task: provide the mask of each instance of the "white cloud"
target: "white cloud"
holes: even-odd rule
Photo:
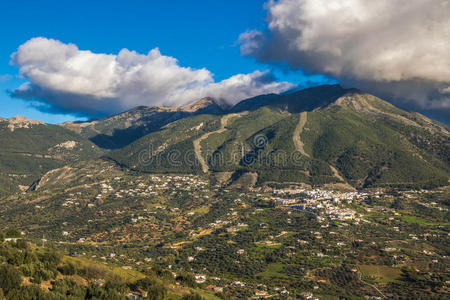
[[[210,96],[233,104],[242,99],[265,93],[279,93],[294,87],[288,82],[276,82],[269,72],[256,71],[249,74],[239,74],[219,82],[214,82],[212,73],[206,69],[195,69],[180,66],[175,58],[162,55],[158,48],[152,49],[146,56],[123,48],[117,55],[109,54],[101,54],[79,50],[75,44],[66,44],[56,40],[39,37],[31,39],[19,47],[10,60],[20,68],[20,74],[30,81],[13,92],[14,96],[30,99],[37,99],[48,104],[54,109],[78,112],[91,115],[116,113],[140,105],[182,105],[202,97]]]
[[[449,106],[449,98],[438,92],[448,87],[450,82],[450,0],[376,0],[281,0],[268,2],[266,6],[268,10],[268,28],[266,32],[250,31],[240,35],[241,51],[244,55],[256,56],[260,61],[271,62],[284,61],[293,68],[300,68],[312,73],[324,73],[338,78],[342,83],[365,87],[372,91],[402,99],[424,109]]]
[[[12,80],[12,76],[9,74],[4,74],[0,75],[0,83],[2,82],[6,82],[10,80],[11,78]]]
[[[442,88],[439,90],[440,93],[445,94],[450,94],[450,86]]]

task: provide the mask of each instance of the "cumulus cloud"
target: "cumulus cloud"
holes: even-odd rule
[[[212,73],[206,69],[195,69],[180,66],[175,58],[162,55],[157,47],[145,55],[123,48],[117,55],[94,53],[90,51],[80,50],[73,44],[66,44],[56,40],[39,37],[30,40],[20,46],[16,52],[12,54],[11,63],[19,67],[21,75],[29,80],[13,92],[13,96],[41,101],[47,104],[41,107],[53,110],[79,113],[94,116],[116,113],[140,105],[156,105],[179,106],[203,97],[211,97],[233,104],[243,99],[265,93],[279,93],[295,87],[287,82],[277,82],[268,71],[258,71],[248,74],[239,74],[219,82],[215,82]]]
[[[450,88],[450,0],[444,0],[381,0],[377,1],[363,0],[279,0],[266,3],[268,11],[268,28],[265,32],[249,31],[240,35],[242,54],[256,57],[263,62],[285,62],[294,69],[298,68],[313,73],[325,73],[339,79],[345,85],[352,85],[365,88],[377,94],[395,99],[400,103],[425,110],[432,109],[448,108],[450,99],[448,92]]]

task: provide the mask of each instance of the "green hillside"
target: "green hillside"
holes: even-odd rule
[[[157,265],[136,270],[126,268],[124,259],[107,264],[90,258],[77,256],[75,252],[65,253],[51,247],[40,247],[27,241],[18,234],[19,238],[15,241],[5,241],[10,231],[6,235],[0,231],[0,259],[2,263],[0,267],[0,298],[9,300],[30,299],[55,300],[78,300],[89,299],[120,300],[134,297],[138,299],[198,299],[200,294],[202,299],[220,299],[211,292],[199,289],[193,280],[193,275],[188,273],[180,274],[179,278],[175,278],[168,269],[164,269]],[[186,280],[187,276],[191,281]]]
[[[353,89],[345,90],[338,85],[318,87],[286,95],[268,95],[242,101],[231,109],[231,113],[219,116],[203,115],[182,119],[140,139],[124,148],[108,154],[108,156],[123,165],[140,171],[151,172],[185,172],[215,176],[224,172],[234,173],[232,180],[249,173],[256,175],[258,184],[292,182],[300,182],[314,186],[326,184],[345,183],[357,188],[394,186],[415,187],[428,187],[444,185],[448,182],[450,149],[448,127],[428,119],[418,114],[401,110],[378,98]],[[142,163],[138,158],[150,144],[154,151],[151,163]],[[207,120],[216,122],[193,132],[192,128]],[[170,162],[169,156],[180,157],[174,164]]]
[[[181,108],[165,107],[141,107],[104,119],[81,123],[66,123],[61,126],[45,124],[41,122],[21,119],[0,121],[0,140],[4,146],[0,151],[1,176],[0,181],[0,195],[24,190],[47,171],[74,162],[95,158],[103,155],[132,170],[150,173],[184,173],[205,175],[226,184],[233,184],[240,178],[249,185],[259,185],[283,183],[302,183],[312,186],[341,184],[358,188],[395,186],[412,187],[433,187],[447,184],[449,176],[450,148],[448,127],[416,113],[407,112],[397,108],[385,101],[355,89],[345,89],[337,85],[327,85],[282,95],[264,95],[242,101],[228,110],[218,105],[213,99],[205,98]]]
[[[429,153],[413,144],[403,132],[379,119],[370,119],[347,108],[336,108],[331,113],[319,111],[308,114],[307,130],[303,133],[302,138],[305,142],[305,146],[312,156],[335,166],[348,182],[355,186],[362,187],[398,185],[407,186],[417,185],[421,186],[446,184],[448,176],[448,169],[443,162],[439,160],[439,156]]]
[[[108,157],[132,169],[147,172],[157,172],[194,173],[198,173],[201,169],[194,152],[193,141],[208,132],[216,130],[220,127],[220,117],[212,115],[201,115],[179,120],[165,126],[159,131],[149,134],[129,145],[123,148],[107,154]]]
[[[0,195],[8,194],[19,191],[21,189],[26,190],[28,186],[49,170],[62,166],[69,163],[94,158],[101,155],[102,151],[90,141],[71,131],[60,126],[45,124],[41,122],[29,120],[22,117],[0,120],[0,141],[1,145],[0,152]]]
[[[76,123],[68,122],[61,125],[72,130],[89,139],[98,146],[105,149],[119,149],[152,132],[159,130],[165,125],[180,119],[195,115],[208,113],[211,114],[223,114],[223,110],[213,99],[205,98],[183,107],[165,107],[161,106],[155,107],[149,107],[141,106],[131,110],[109,117],[93,121]]]
[[[350,89],[345,89],[338,85],[321,85],[323,86],[314,87],[287,94],[279,95],[273,94],[256,96],[256,97],[244,100],[236,104],[230,111],[235,112],[254,110],[264,106],[268,106],[273,108],[277,108],[288,111],[292,113],[296,113],[304,111],[310,111],[322,107],[324,107],[332,103],[340,97],[352,90]]]
[[[450,161],[449,127],[418,114],[401,110],[376,97],[357,90],[334,85],[318,87],[285,95],[265,95],[243,101],[227,110],[208,97],[181,108],[142,107],[101,120],[74,124],[50,125],[20,117],[0,120],[0,202],[0,230],[6,232],[7,240],[0,234],[0,299],[123,299],[147,295],[149,299],[296,299],[316,297],[322,299],[443,299],[448,293],[448,284]],[[35,246],[44,244],[52,249]]]

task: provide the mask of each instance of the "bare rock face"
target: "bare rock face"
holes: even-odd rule
[[[30,128],[34,125],[44,125],[46,124],[42,121],[29,119],[23,116],[19,115],[6,120],[9,122],[8,127],[12,132],[16,129],[21,128]]]
[[[215,100],[209,97],[206,97],[192,103],[190,103],[182,107],[181,108],[182,111],[190,112],[194,112],[200,109],[203,109],[211,105],[216,105]]]
[[[68,150],[72,150],[78,143],[75,141],[67,141],[62,143],[61,143],[54,146],[55,148],[59,148],[59,149],[63,148]]]
[[[206,97],[181,107],[180,110],[184,112],[195,113],[206,113],[217,114],[225,111],[224,107],[214,99],[209,97]]]

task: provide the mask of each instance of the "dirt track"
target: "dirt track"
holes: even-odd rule
[[[247,114],[249,112],[243,112],[241,113],[236,113],[228,114],[222,117],[221,120],[221,128],[215,131],[210,132],[206,133],[199,138],[193,141],[194,149],[197,160],[199,161],[202,168],[203,173],[209,173],[209,168],[207,163],[202,155],[201,146],[201,141],[205,139],[210,135],[216,133],[221,133],[227,130],[226,127],[230,118],[236,117],[240,117]]]
[[[294,131],[293,136],[293,140],[296,150],[300,152],[303,155],[307,157],[311,157],[304,150],[304,145],[300,137],[304,127],[307,121],[307,112],[301,112],[300,115],[300,119]]]
[[[293,134],[293,140],[296,150],[300,152],[303,156],[310,157],[310,155],[305,152],[304,149],[304,145],[302,141],[301,140],[301,134],[305,125],[307,121],[307,112],[301,112],[300,115],[300,119],[297,126],[296,127]],[[343,182],[346,182],[345,179],[341,176],[336,168],[330,164],[329,165],[329,166],[332,171],[334,176],[338,179]]]

